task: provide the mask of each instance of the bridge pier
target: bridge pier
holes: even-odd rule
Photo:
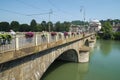
[[[89,62],[89,52],[90,48],[86,46],[82,46],[84,47],[80,48],[79,53],[80,58],[79,56],[79,62],[84,63],[85,62]]]
[[[96,42],[96,37],[94,36],[93,35],[89,41],[89,47],[92,48],[93,48]]]

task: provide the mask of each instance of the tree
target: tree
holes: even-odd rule
[[[9,31],[10,29],[9,23],[7,22],[0,22],[0,31]]]
[[[68,32],[70,28],[70,24],[71,26],[70,22],[66,22],[66,21],[62,24],[64,24],[64,31],[67,31]]]
[[[60,31],[61,25],[60,21],[58,21],[57,23],[56,21],[55,27],[55,31],[60,32],[61,30]]]
[[[14,30],[15,31],[19,31],[20,26],[19,22],[15,21],[12,21],[10,25],[10,29]]]
[[[50,31],[53,31],[53,23],[52,22],[48,22],[47,25],[46,29],[48,30],[46,31],[49,31],[49,27],[50,27]]]
[[[103,36],[100,36],[104,39],[112,39],[113,38],[113,34],[112,30],[113,32],[112,28],[112,24],[111,26],[110,22],[106,21],[108,22],[105,22],[103,23],[101,31],[103,32]]]
[[[30,24],[30,31],[35,31],[36,30],[35,26],[36,28],[37,24],[35,20],[33,19]]]
[[[20,26],[20,30],[19,31],[21,32],[30,31],[30,26],[27,24],[21,24]]]
[[[42,21],[41,24],[42,27],[41,27],[43,31],[47,31],[47,25],[46,21]]]
[[[33,31],[37,32],[41,32],[42,31],[42,27],[41,24],[39,24],[35,26],[35,30]]]

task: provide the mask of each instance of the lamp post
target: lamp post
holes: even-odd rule
[[[85,10],[84,6],[81,6],[80,12],[82,13],[83,11],[83,24],[85,30]]]
[[[50,17],[53,12],[54,11],[50,10],[49,15],[49,24],[48,22],[49,29],[49,33],[51,31],[50,22]]]

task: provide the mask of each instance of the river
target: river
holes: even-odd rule
[[[43,80],[120,80],[120,41],[118,41],[98,40],[96,43],[95,48],[93,48],[90,52],[90,61],[87,63],[82,63],[66,62],[62,62],[58,61],[53,64],[47,71],[44,75],[42,79]]]

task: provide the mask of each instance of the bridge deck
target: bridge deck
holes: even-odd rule
[[[74,41],[78,40],[83,38],[86,37],[93,35],[93,33],[89,34],[87,34],[83,37],[83,35],[81,34],[77,34],[73,35],[71,34],[68,36],[64,36],[63,34],[57,33],[57,35],[53,36],[50,35],[50,33],[47,33],[47,36],[43,37],[41,36],[44,34],[38,34],[34,33],[36,34],[31,38],[25,38],[25,36],[23,35],[17,35],[12,39],[11,44],[7,44],[7,41],[5,45],[0,45],[0,63],[2,63],[12,60],[22,57],[32,54],[36,53],[40,51],[47,50],[45,49],[53,48],[53,47],[68,43]]]

